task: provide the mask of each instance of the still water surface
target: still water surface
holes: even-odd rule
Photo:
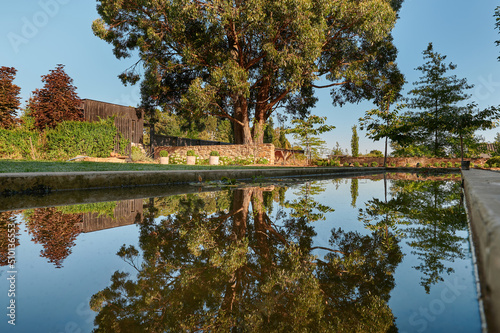
[[[0,260],[1,332],[228,332],[481,332],[481,326],[466,215],[463,206],[459,181],[427,179],[407,180],[411,175],[387,175],[386,180],[371,177],[270,184],[254,184],[192,194],[69,206],[40,208],[0,213],[1,243]],[[9,224],[15,224],[15,264],[13,268],[8,265]],[[15,326],[9,324],[8,307],[15,300]],[[13,280],[15,297],[8,296]]]

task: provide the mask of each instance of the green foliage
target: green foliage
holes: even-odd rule
[[[67,121],[57,124],[55,128],[45,131],[45,138],[46,141],[45,148],[47,156],[52,159],[66,159],[80,155],[85,155],[95,157],[109,157],[114,148],[117,130],[113,122],[115,121],[111,118],[97,122],[93,122]]]
[[[499,32],[500,33],[500,6],[497,6],[495,9],[494,15],[495,19],[495,27]],[[496,41],[495,42],[498,47],[500,44],[500,40],[498,40]],[[499,62],[500,60],[500,55],[498,58]]]
[[[370,165],[367,163],[363,163],[363,167],[367,167]]]
[[[11,130],[0,128],[0,158],[19,159],[38,159],[42,150],[42,146],[39,133],[22,129],[11,129]]]
[[[133,162],[145,161],[146,162],[153,162],[153,160],[149,157],[142,151],[137,147],[133,146],[135,147],[131,147],[131,152],[130,157]]]
[[[178,153],[173,153],[169,158],[169,164],[176,165],[185,165],[186,163],[186,158]]]
[[[293,134],[294,138],[299,141],[301,146],[305,146],[305,150],[308,157],[311,160],[313,156],[318,157],[319,148],[323,146],[326,142],[316,137],[320,134],[333,130],[336,126],[328,125],[323,125],[326,121],[326,117],[321,117],[312,115],[305,120],[301,119],[296,119],[292,120],[292,124],[296,127],[286,130],[287,133]],[[321,125],[316,128],[313,128],[317,125]]]
[[[489,158],[486,162],[488,165],[493,167],[493,165],[500,165],[500,156],[494,156],[496,157]]]
[[[92,213],[96,213],[100,216],[106,216],[114,218],[114,214],[117,203],[115,200],[110,202],[103,202],[84,204],[56,207],[57,210],[64,214],[71,214]]]
[[[359,155],[359,137],[357,133],[357,127],[353,125],[352,129],[351,148],[351,155],[354,157],[358,157]]]
[[[169,155],[168,151],[166,150],[162,150],[159,152],[159,156],[162,157],[168,157]]]
[[[265,164],[263,165],[269,164],[269,160],[265,158],[259,158],[261,159],[257,160],[257,164]]]
[[[354,161],[354,166],[357,167],[359,167],[360,163],[356,161],[355,163]]]
[[[371,163],[371,166],[374,167],[378,167],[378,163],[374,161],[374,162]]]
[[[466,78],[460,79],[453,75],[448,75],[448,71],[455,70],[457,65],[451,64],[445,64],[446,57],[434,51],[431,42],[423,53],[426,61],[422,66],[417,67],[423,74],[418,81],[414,83],[414,88],[409,92],[412,97],[409,105],[412,109],[419,110],[410,114],[408,123],[413,127],[413,136],[411,144],[422,147],[431,152],[432,156],[443,157],[459,151],[455,147],[460,147],[460,155],[464,157],[464,146],[473,147],[471,143],[475,141],[474,132],[480,129],[489,129],[494,127],[494,120],[500,116],[500,110],[494,107],[481,110],[477,110],[477,104],[473,102],[465,103],[472,97],[465,92],[474,86],[468,84]]]
[[[367,156],[372,157],[384,157],[383,153],[381,151],[377,150],[371,150]]]
[[[195,151],[193,150],[187,150],[186,155],[189,156],[196,156]]]
[[[210,154],[210,156],[220,156],[220,153],[217,151],[211,151]]]
[[[332,151],[332,155],[344,155],[344,153],[339,143],[337,142],[336,141],[336,146],[333,147]]]
[[[223,2],[219,3],[162,1],[138,2],[127,2],[112,0],[101,0],[96,7],[101,19],[93,21],[93,34],[112,45],[115,56],[120,59],[137,55],[145,69],[141,92],[146,107],[159,106],[182,113],[196,120],[207,114],[222,116],[232,115],[234,110],[239,110],[234,122],[236,143],[253,142],[251,125],[260,130],[273,112],[281,107],[299,117],[304,117],[315,103],[313,83],[320,76],[331,82],[334,89],[331,93],[334,103],[356,102],[373,96],[373,86],[394,62],[397,53],[390,37],[402,0],[386,1],[382,0],[339,2],[309,0],[294,2],[285,1]],[[133,68],[119,75],[124,83],[138,83],[140,76]]]

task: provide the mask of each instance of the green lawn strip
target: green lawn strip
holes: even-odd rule
[[[213,170],[243,168],[246,169],[257,168],[266,168],[267,166],[199,166],[175,165],[145,164],[141,163],[119,163],[97,162],[62,162],[40,161],[0,160],[0,173],[13,173],[36,172],[70,172],[105,171],[154,171],[177,170]]]

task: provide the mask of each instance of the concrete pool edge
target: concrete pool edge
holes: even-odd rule
[[[224,177],[237,180],[267,178],[294,177],[334,175],[340,174],[344,175],[377,173],[384,172],[386,168],[347,168],[296,168],[242,169],[202,170],[154,171],[108,171],[86,172],[70,172],[22,173],[10,173],[0,174],[0,194],[5,195],[24,193],[28,194],[32,193],[39,194],[46,192],[91,189],[116,188],[157,185],[184,184],[205,181],[215,181],[223,179]]]
[[[465,199],[472,231],[472,237],[476,254],[481,290],[481,297],[484,303],[485,316],[489,332],[500,332],[500,286],[500,173],[492,171],[476,170],[463,170],[462,174]]]

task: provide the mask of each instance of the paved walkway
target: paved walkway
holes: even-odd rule
[[[481,283],[481,291],[485,308],[485,313],[489,332],[500,332],[500,173],[494,171],[476,170],[462,170],[464,185],[464,190],[477,258],[479,274]]]

